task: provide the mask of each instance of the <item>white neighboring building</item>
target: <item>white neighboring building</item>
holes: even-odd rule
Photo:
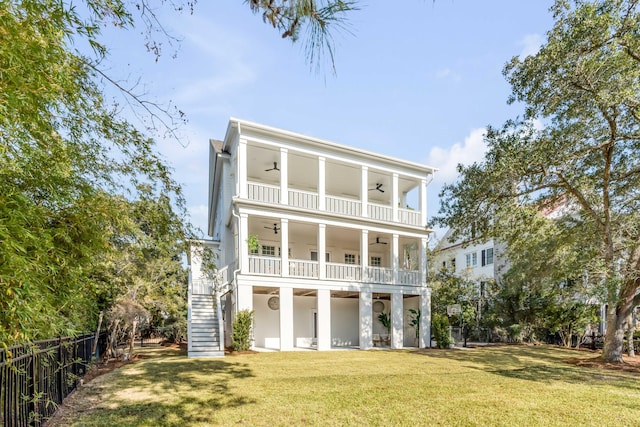
[[[217,252],[218,285],[214,286],[201,271],[199,257],[192,251],[189,293],[189,357],[221,355],[222,342],[207,343],[222,335],[229,346],[232,320],[238,309],[254,310],[254,347],[286,351],[301,348],[324,350],[339,347],[371,348],[375,345],[387,345],[392,348],[411,346],[427,347],[430,343],[430,290],[427,286],[426,248],[431,230],[427,228],[427,186],[435,172],[434,168],[254,123],[231,118],[223,141],[211,141],[209,183],[209,234],[212,239],[208,244]],[[415,343],[415,330],[409,326],[408,309],[421,309],[420,339]],[[382,311],[391,315],[392,324],[389,333],[377,318]],[[250,241],[259,241],[258,248],[250,248]],[[213,331],[223,325],[225,333]]]
[[[493,239],[485,241],[471,241],[467,240],[463,237],[459,237],[453,241],[452,236],[453,232],[449,229],[445,235],[436,246],[434,252],[434,268],[440,269],[444,268],[451,271],[458,276],[466,278],[479,284],[486,281],[495,280],[499,269],[496,251],[500,249],[495,247]]]

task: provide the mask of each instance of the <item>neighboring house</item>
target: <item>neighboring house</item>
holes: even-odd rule
[[[244,309],[254,310],[254,347],[287,351],[302,347],[323,350],[340,347],[371,348],[375,345],[387,345],[393,348],[412,346],[427,347],[430,342],[430,290],[426,285],[427,271],[426,248],[431,231],[427,226],[427,185],[432,179],[434,168],[238,119],[230,119],[224,141],[211,141],[209,183],[209,234],[213,240],[205,243],[217,253],[218,278],[216,286],[202,273],[198,254],[192,252],[189,294],[189,353],[191,357],[219,355],[207,342],[206,332],[199,332],[200,325],[224,324],[224,333],[214,334],[213,341],[224,334],[226,345],[230,345],[231,327],[235,312]],[[421,309],[420,338],[416,344],[414,329],[409,324],[409,309]],[[381,312],[390,314],[392,320],[389,332],[377,318]],[[218,323],[213,317],[225,318]]]
[[[497,250],[492,239],[486,241],[468,240],[463,237],[452,239],[452,230],[448,230],[443,238],[439,241],[434,250],[434,260],[433,267],[439,269],[446,269],[459,276],[475,282],[479,284],[486,281],[495,280],[498,273],[498,267]]]

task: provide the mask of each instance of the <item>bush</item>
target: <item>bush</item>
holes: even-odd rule
[[[239,351],[245,351],[250,349],[252,338],[253,311],[244,309],[237,313],[233,322],[232,343],[234,350]]]
[[[453,342],[449,332],[449,321],[446,316],[434,313],[431,321],[432,325],[432,332],[435,340],[436,340],[438,348],[448,348]]]
[[[187,322],[185,318],[179,317],[181,318],[170,319],[167,321],[167,325],[163,328],[163,335],[166,340],[171,343],[181,343],[187,335]]]

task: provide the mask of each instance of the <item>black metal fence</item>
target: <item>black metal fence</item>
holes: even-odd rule
[[[96,353],[92,354],[96,334],[88,334],[81,336],[45,340],[23,345],[19,345],[0,350],[0,426],[11,427],[40,426],[54,413],[63,400],[67,396],[76,388],[80,378],[85,374],[92,357],[102,353],[106,346],[106,334],[100,337],[96,346]]]

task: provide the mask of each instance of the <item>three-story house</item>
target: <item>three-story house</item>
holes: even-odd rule
[[[430,230],[427,226],[427,187],[435,171],[432,167],[254,123],[231,118],[223,141],[210,141],[209,212],[209,234],[213,240],[205,242],[217,255],[218,272],[214,284],[202,271],[197,251],[192,251],[189,293],[189,356],[219,355],[225,338],[229,346],[234,313],[246,308],[254,312],[253,347],[286,351],[301,348],[324,350],[339,347],[371,348],[375,346],[398,348],[409,346],[427,347],[430,343],[430,290],[427,285],[427,266],[426,251]],[[410,308],[421,313],[419,323],[412,320]],[[384,313],[391,319],[387,326],[378,318]],[[211,336],[218,346],[217,350],[207,343]],[[225,333],[215,332],[217,325],[224,326]]]

